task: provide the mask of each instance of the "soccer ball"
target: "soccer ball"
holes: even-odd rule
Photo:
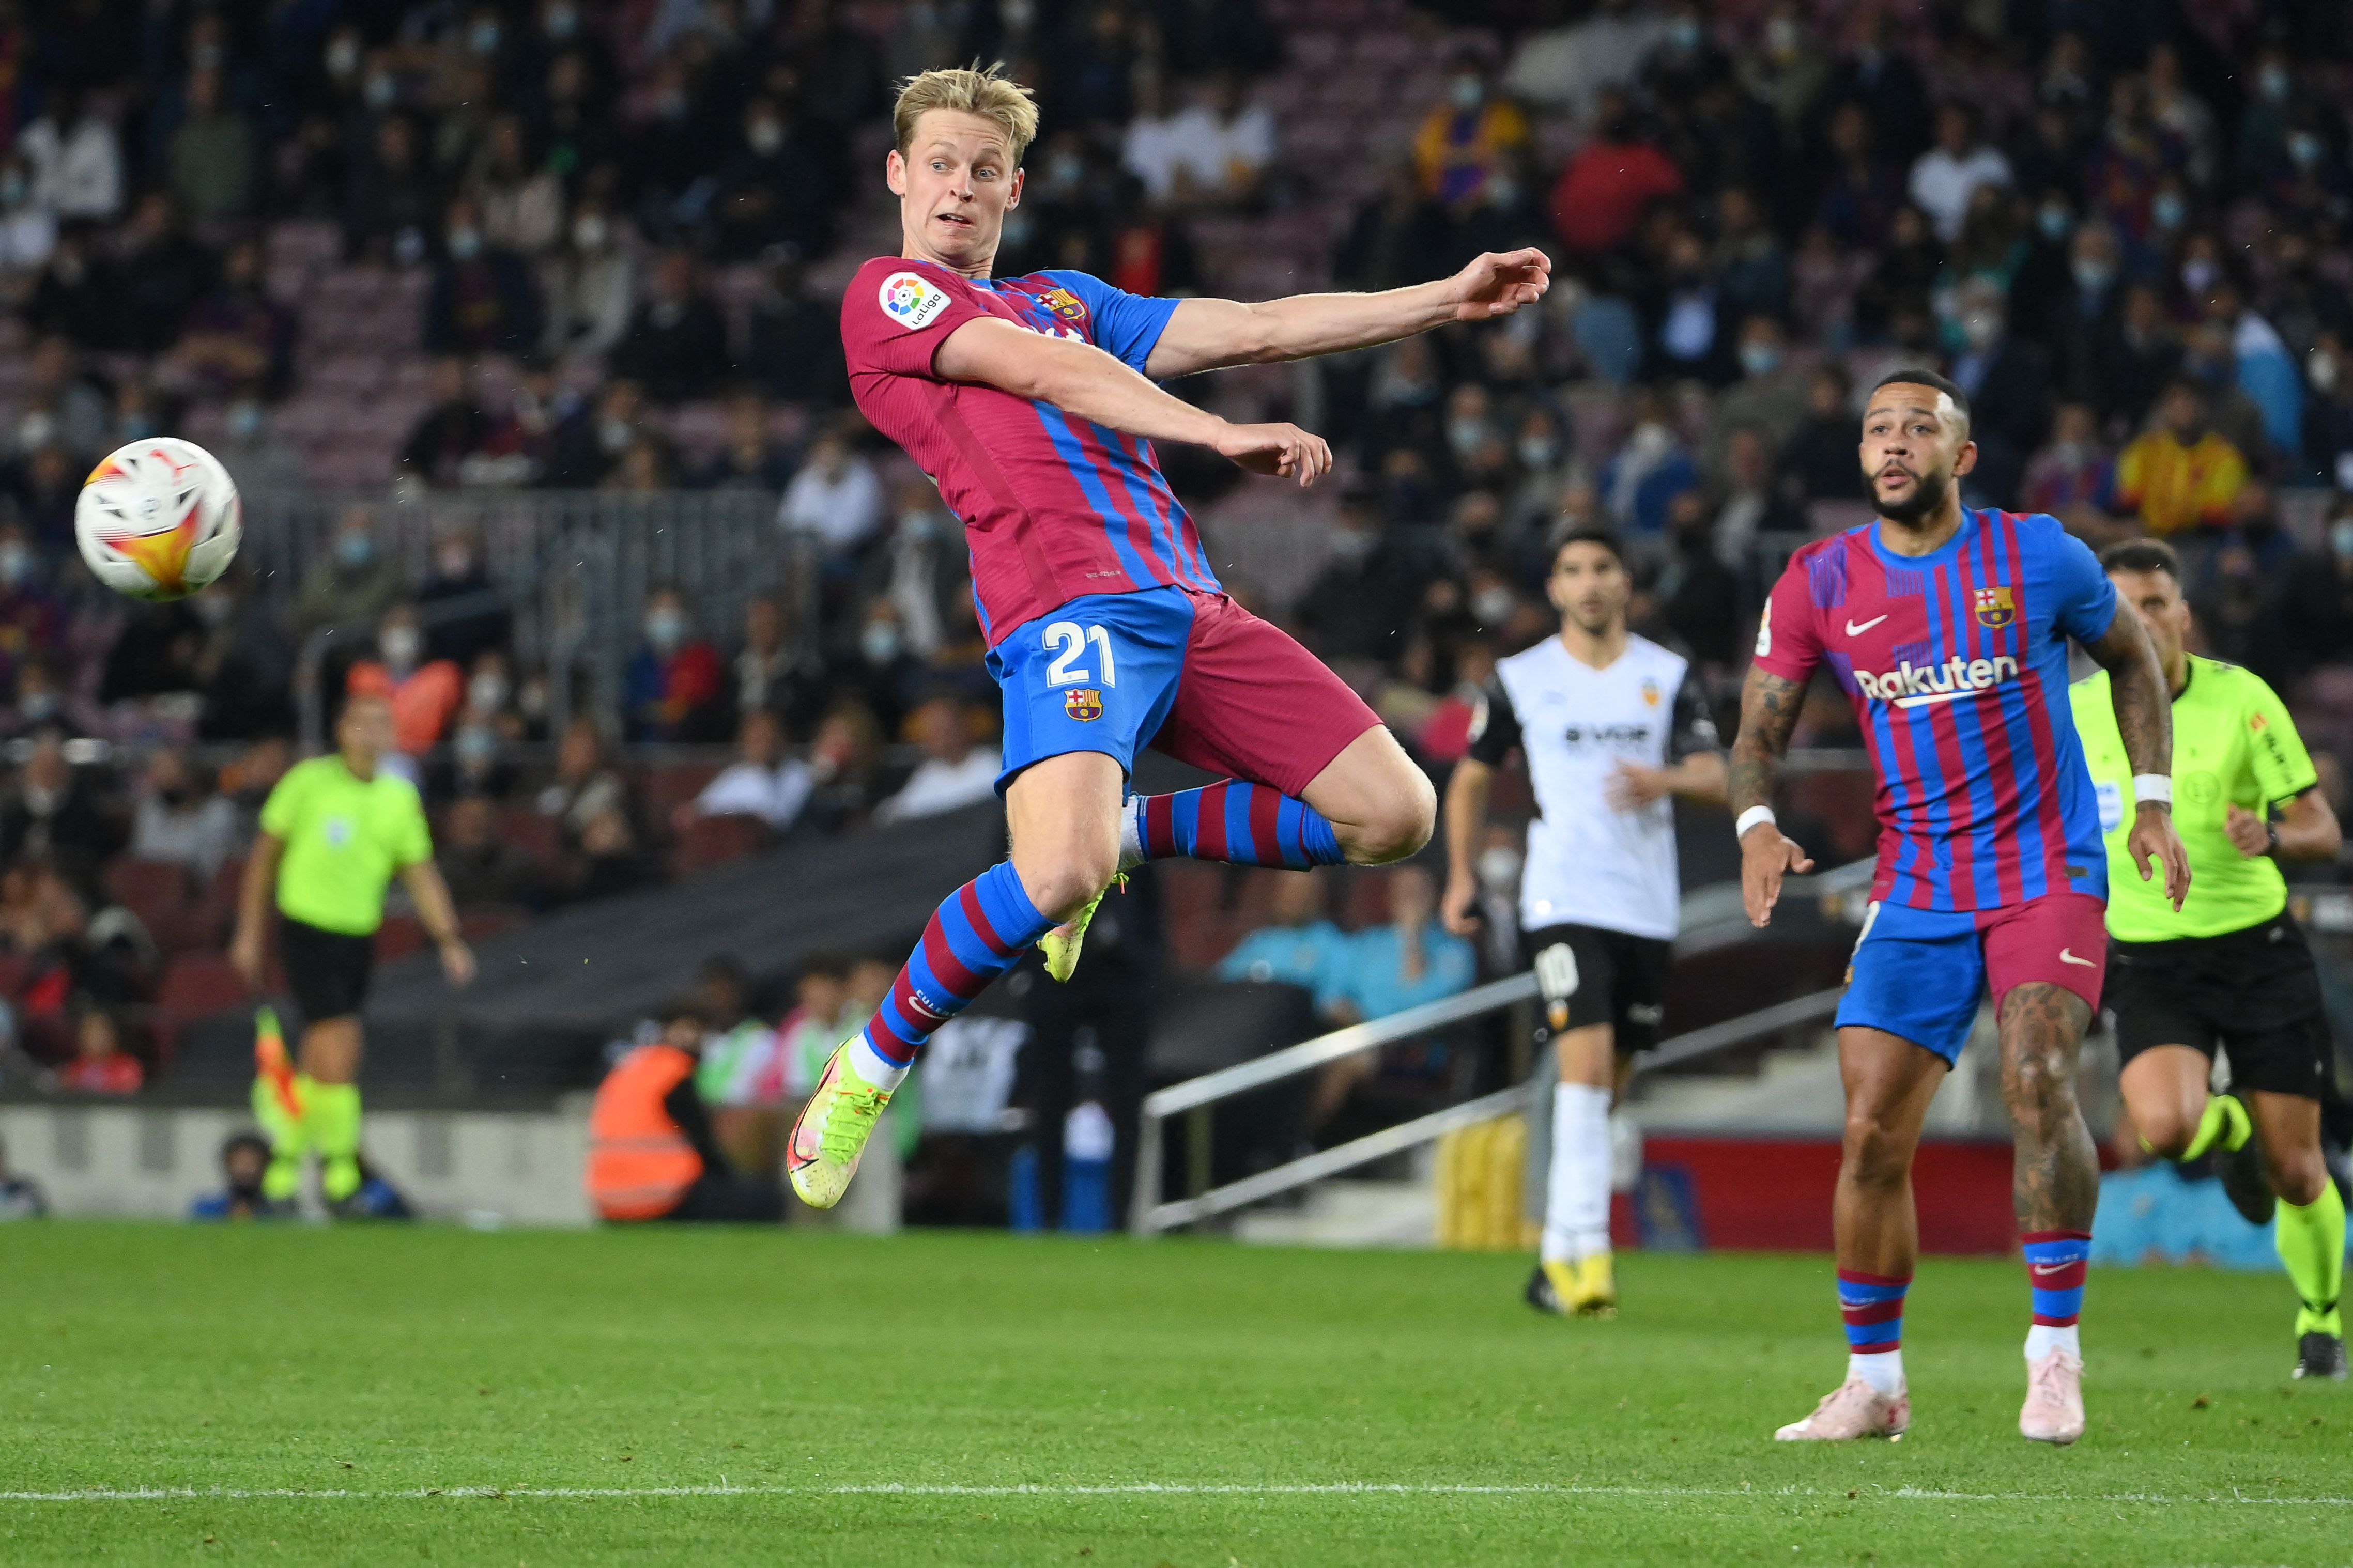
[[[150,601],[172,601],[195,593],[219,577],[234,558],[241,542],[241,504],[230,475],[210,453],[185,439],[163,436],[124,446],[101,461],[84,482],[76,508],[76,536],[82,557],[103,585],[130,597]]]

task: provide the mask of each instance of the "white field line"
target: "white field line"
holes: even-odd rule
[[[1179,1483],[970,1485],[902,1483],[827,1486],[722,1484],[635,1488],[463,1487],[377,1490],[347,1489],[104,1488],[46,1491],[0,1491],[0,1504],[216,1500],[425,1500],[436,1498],[490,1500],[613,1500],[754,1497],[1077,1498],[1103,1497],[1535,1496],[1660,1499],[1855,1498],[1885,1500],[1989,1503],[2095,1503],[2349,1508],[2353,1497],[2252,1497],[2238,1491],[2196,1495],[2146,1493],[1982,1493],[1912,1487],[1845,1489],[1805,1487],[1742,1488],[1344,1482],[1314,1484]]]

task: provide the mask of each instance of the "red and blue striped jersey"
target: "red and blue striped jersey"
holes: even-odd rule
[[[1092,343],[1141,373],[1177,302],[1127,294],[1083,273],[1057,269],[1008,279],[970,279],[930,262],[882,257],[864,264],[848,288],[842,308],[842,331],[852,392],[860,411],[928,474],[966,530],[975,597],[992,647],[1015,627],[1082,595],[1175,585],[1221,593],[1195,526],[1161,474],[1150,443],[991,386],[944,380],[932,370],[936,350],[957,327],[980,316],[994,316],[1031,331]]]
[[[1769,598],[1757,635],[1757,665],[1775,675],[1800,683],[1826,664],[1851,701],[1874,763],[1879,844],[1874,900],[1939,911],[1990,910],[2063,890],[2106,896],[2105,856],[2095,795],[2068,700],[2068,641],[2096,642],[2119,611],[2117,595],[2091,552],[2049,515],[1967,510],[1957,535],[1929,555],[1907,558],[1884,549],[1876,521],[1809,545],[1794,555]]]

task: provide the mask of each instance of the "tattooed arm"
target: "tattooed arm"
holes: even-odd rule
[[[1739,729],[1730,749],[1727,785],[1728,805],[1736,817],[1752,807],[1771,805],[1776,780],[1803,702],[1806,683],[1770,673],[1757,664],[1751,664],[1744,685]],[[1758,822],[1741,837],[1743,901],[1753,924],[1761,928],[1768,923],[1786,874],[1810,872],[1814,862],[1772,822]]]
[[[2120,602],[2107,631],[2085,651],[2109,673],[2113,705],[2119,732],[2134,775],[2171,776],[2170,688],[2153,645],[2137,614]],[[2137,802],[2135,821],[2127,839],[2127,853],[2145,882],[2152,878],[2154,863],[2163,866],[2167,896],[2178,912],[2190,883],[2190,870],[2167,803]]]

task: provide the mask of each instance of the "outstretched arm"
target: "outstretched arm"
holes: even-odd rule
[[[2112,701],[2119,732],[2133,774],[2170,779],[2170,689],[2154,647],[2137,615],[2120,602],[2108,629],[2096,642],[2086,645],[2086,652],[2109,673]],[[2188,892],[2191,873],[2167,801],[2137,801],[2135,823],[2127,837],[2127,853],[2145,882],[2152,877],[2152,860],[2163,866],[2167,896],[2178,912]]]
[[[1493,770],[1488,763],[1466,756],[1458,763],[1449,783],[1442,808],[1448,860],[1448,881],[1441,903],[1441,920],[1447,930],[1457,935],[1470,936],[1479,929],[1471,912],[1477,897],[1477,879],[1474,868],[1478,845],[1485,828]]]
[[[1771,673],[1753,662],[1744,683],[1740,726],[1730,749],[1725,801],[1737,818],[1755,807],[1770,807],[1776,783],[1804,700],[1805,683]],[[1753,925],[1761,928],[1768,924],[1786,874],[1810,872],[1814,862],[1770,820],[1759,820],[1740,836],[1744,905]]]
[[[1145,372],[1155,379],[1166,379],[1228,365],[1287,361],[1370,346],[1416,334],[1449,322],[1496,320],[1540,299],[1550,285],[1550,262],[1542,251],[1529,248],[1508,253],[1482,255],[1451,278],[1371,294],[1309,294],[1255,303],[1197,298],[1178,303],[1148,359]]]
[[[1333,459],[1324,440],[1290,424],[1235,425],[1166,393],[1113,355],[1088,343],[1032,332],[997,318],[977,318],[956,327],[934,355],[933,369],[942,379],[987,384],[1030,400],[1050,404],[1067,415],[1145,439],[1179,442],[1208,447],[1254,473],[1297,478],[1303,487],[1329,469]]]

